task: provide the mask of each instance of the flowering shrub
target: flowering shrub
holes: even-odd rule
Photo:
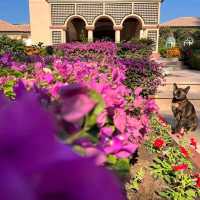
[[[158,108],[153,100],[145,99],[141,96],[142,88],[137,88],[135,94],[132,94],[132,91],[124,85],[126,66],[120,62],[116,63],[104,62],[104,64],[93,61],[88,62],[79,60],[72,60],[65,57],[60,57],[56,56],[51,59],[48,67],[44,59],[38,62],[31,64],[27,64],[21,65],[17,62],[11,61],[4,63],[9,70],[20,72],[20,77],[13,75],[1,77],[2,87],[5,93],[12,97],[18,94],[14,91],[20,91],[16,88],[26,88],[26,90],[36,90],[41,87],[42,95],[49,96],[50,100],[50,106],[58,120],[59,127],[59,132],[66,137],[68,142],[79,145],[85,149],[94,149],[105,156],[111,154],[119,158],[129,158],[136,151],[144,136],[149,131],[148,121],[151,114],[157,112]],[[66,50],[67,55],[79,49],[84,50],[84,48],[89,49],[92,51],[102,52],[110,55],[115,54],[116,49],[113,47],[113,43],[106,42],[101,45],[97,42],[94,44],[89,44],[85,46],[79,44],[71,45],[71,50]],[[16,84],[15,90],[11,88]],[[65,45],[63,48],[65,50]]]
[[[12,53],[13,56],[17,59],[19,57],[20,57],[24,55],[24,50],[25,46],[24,44],[21,40],[17,40],[11,39],[9,37],[2,35],[4,36],[0,36],[0,55],[1,55],[5,53]]]
[[[154,42],[152,40],[146,39],[141,39],[139,40],[135,40],[127,42],[121,43],[121,45],[119,46],[118,55],[122,58],[135,59],[139,59],[150,58],[148,57],[152,54],[153,44]]]
[[[158,86],[162,84],[164,78],[162,72],[162,66],[159,65],[146,59],[138,60],[126,59],[121,62],[127,67],[126,71],[126,75],[125,84],[130,88],[134,90],[135,88],[139,86],[143,88],[143,94],[148,96],[149,95],[154,95],[158,87]]]

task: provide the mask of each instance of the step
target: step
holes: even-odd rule
[[[182,84],[200,84],[200,71],[193,70],[181,69],[182,70],[178,69],[180,70],[174,70],[169,76],[165,77],[166,81],[167,84],[174,83],[174,82]]]

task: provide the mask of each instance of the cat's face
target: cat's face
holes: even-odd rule
[[[176,83],[174,83],[173,87],[174,85],[173,94],[173,98],[179,100],[183,100],[187,98],[187,94],[190,88],[190,86],[189,86],[185,88],[178,88],[178,87]]]

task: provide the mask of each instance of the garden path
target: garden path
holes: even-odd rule
[[[161,113],[166,119],[170,124],[173,124],[173,115],[171,109],[171,104],[173,88],[173,83],[177,83],[180,87],[185,87],[190,86],[191,88],[189,92],[188,97],[194,105],[196,109],[199,119],[199,127],[195,132],[185,135],[184,137],[188,142],[193,136],[198,142],[198,148],[197,150],[200,154],[200,71],[190,70],[183,68],[177,68],[175,69],[170,71],[170,72],[166,77],[166,82],[164,86],[160,86],[157,93],[155,97]]]

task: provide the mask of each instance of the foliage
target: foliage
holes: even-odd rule
[[[15,59],[19,59],[24,56],[24,53],[25,45],[22,40],[18,40],[12,39],[4,35],[2,36],[0,36],[0,55],[2,55],[2,54],[10,52],[15,58]]]
[[[182,58],[181,58],[182,60],[189,68],[197,70],[200,70],[200,55],[199,57],[200,53],[200,40],[195,42],[192,46],[186,47],[182,49]]]
[[[153,47],[153,41],[148,39],[141,39],[139,40],[133,40],[128,42],[122,43],[119,46],[118,52],[118,56],[122,58],[135,59],[140,59],[147,58],[151,55]]]
[[[189,161],[190,153],[183,146],[177,147],[172,141],[169,136],[169,132],[170,130],[163,121],[158,118],[153,117],[151,121],[153,134],[150,134],[150,137],[146,143],[147,148],[152,152],[156,152],[158,157],[154,159],[154,162],[151,167],[152,168],[152,172],[156,177],[161,178],[166,182],[167,186],[164,191],[160,192],[160,196],[167,199],[174,200],[180,200],[189,199],[191,200],[199,197],[199,188],[194,178],[193,170],[194,170],[193,166],[190,160]],[[164,148],[156,148],[153,144],[154,139],[159,136],[163,138],[166,144]]]
[[[183,45],[185,40],[189,37],[193,38],[194,39],[194,43],[196,44],[200,43],[198,42],[200,39],[200,30],[197,28],[178,28],[162,27],[164,28],[160,28],[159,46],[159,51],[163,57],[167,57],[168,55],[166,54],[167,50],[166,46],[165,46],[167,38],[170,36],[172,36],[175,38],[176,42],[176,47],[178,47],[180,49],[184,49],[184,45]]]
[[[137,171],[135,176],[131,179],[129,184],[128,185],[128,189],[134,190],[137,191],[139,190],[139,187],[144,177],[145,173],[143,169],[142,168]]]
[[[154,95],[156,91],[158,86],[161,85],[162,82],[164,78],[162,72],[162,67],[155,63],[145,59],[141,60],[129,60],[127,59],[122,62],[127,66],[126,73],[126,77],[125,84],[130,88],[134,90],[135,88],[139,86],[143,88],[143,95],[148,96],[150,95]]]

